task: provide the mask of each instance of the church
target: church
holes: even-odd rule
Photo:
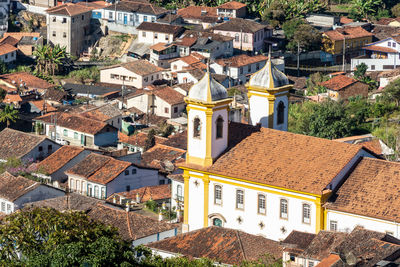
[[[213,225],[241,230],[275,240],[282,240],[293,230],[315,233],[326,228],[327,223],[324,205],[332,193],[341,185],[358,161],[364,157],[377,157],[372,152],[360,146],[286,132],[288,128],[288,98],[291,87],[287,77],[275,67],[269,59],[264,67],[252,75],[246,86],[248,90],[250,119],[251,124],[228,122],[229,106],[232,99],[228,97],[226,88],[213,79],[208,70],[200,81],[192,86],[186,99],[188,118],[188,137],[186,161],[179,166],[183,170],[184,184],[184,217],[183,232],[190,231]]]

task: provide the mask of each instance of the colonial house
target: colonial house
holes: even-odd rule
[[[51,155],[39,163],[37,165],[38,172],[35,175],[41,178],[47,179],[51,182],[57,181],[63,183],[67,180],[68,176],[64,172],[69,169],[84,159],[88,155],[92,152],[81,147],[70,146],[66,145],[67,146],[63,146]]]
[[[338,28],[334,30],[327,31],[322,34],[322,45],[323,51],[331,55],[332,55],[332,63],[335,64],[342,63],[343,59],[343,53],[345,53],[346,61],[349,61],[349,58],[356,57],[360,55],[362,51],[361,48],[367,44],[372,42],[372,38],[374,34],[367,31],[360,26],[356,27],[350,27]]]
[[[38,201],[51,198],[63,196],[65,193],[61,190],[54,188],[26,178],[21,176],[16,177],[8,172],[5,172],[0,175],[0,212],[3,214],[10,214],[24,207],[24,205],[30,202]]]
[[[65,91],[73,97],[84,97],[93,99],[97,98],[106,100],[115,98],[121,96],[122,87],[121,85],[108,83],[96,83],[92,85],[82,84],[66,83],[62,85]],[[126,86],[124,92],[126,93],[135,88],[131,86]]]
[[[187,83],[197,83],[204,76],[205,68],[191,68],[189,69],[180,71],[176,73],[176,75],[178,83],[182,84]],[[229,75],[212,73],[211,75],[215,80],[221,84],[226,87],[228,87],[234,83],[230,80],[230,79]]]
[[[159,176],[157,170],[152,168],[139,167],[129,162],[125,161],[117,160],[112,157],[91,153],[64,173],[68,176],[68,183],[69,189],[80,194],[102,199],[106,199],[111,195],[118,192],[128,191],[145,186],[158,185],[162,177]]]
[[[223,4],[217,7],[217,14],[219,17],[234,18],[245,18],[247,14],[247,6],[245,3],[241,3],[236,1],[231,1]]]
[[[163,258],[179,257],[198,258],[207,258],[214,262],[218,266],[239,266],[244,262],[252,261],[257,262],[267,254],[272,263],[282,258],[282,250],[278,242],[266,238],[262,236],[254,235],[238,230],[213,226],[205,228],[193,231],[163,240],[151,243],[146,245],[152,250],[153,254],[161,256]]]
[[[386,233],[398,238],[400,237],[400,218],[396,212],[397,198],[396,182],[399,177],[400,163],[392,162],[377,159],[363,158],[358,163],[345,182],[332,196],[325,205],[326,211],[326,223],[325,228],[334,231],[350,231],[358,225],[360,225],[367,229],[373,230]]]
[[[250,56],[243,54],[232,57],[228,58],[223,58],[215,60],[214,62],[210,64],[210,69],[213,73],[227,75],[233,80],[231,85],[243,84],[247,82],[250,75],[259,70],[264,66],[268,58],[264,55]]]
[[[174,25],[164,24],[149,22],[143,22],[137,27],[138,35],[138,43],[151,44],[153,45],[160,42],[168,43],[172,42],[182,34],[186,30],[182,26],[178,26]]]
[[[167,13],[166,9],[159,7],[148,2],[142,1],[118,1],[115,5],[115,3],[104,8],[99,12],[100,14],[94,17],[100,16],[102,20],[107,28],[106,32],[110,31],[131,34],[137,34],[137,27],[143,22],[155,22],[161,17]]]
[[[173,60],[171,60],[171,71],[175,72],[184,70],[185,69],[198,68],[202,69],[206,69],[207,66],[204,63],[204,61],[205,57],[198,53],[194,52],[190,54],[191,55],[181,57]]]
[[[24,162],[34,161],[41,160],[47,157],[60,148],[60,145],[49,139],[45,137],[23,132],[11,129],[12,128],[6,128],[0,132],[0,162],[5,162],[9,159],[13,158],[15,159],[19,159]]]
[[[141,166],[149,167],[158,169],[160,173],[165,175],[181,173],[181,170],[176,167],[176,164],[183,160],[186,154],[186,150],[166,145],[162,144],[157,144],[143,153],[141,158],[140,165]],[[160,184],[170,183],[169,179],[164,180],[160,180]]]
[[[137,152],[142,153],[145,151],[148,134],[144,132],[139,132],[135,134],[128,136],[121,132],[118,133],[119,136],[118,145],[118,149],[127,148],[129,152]],[[161,143],[161,144],[165,142],[168,138],[164,138],[157,135],[155,135],[155,144]]]
[[[0,45],[0,60],[5,63],[7,64],[11,64],[15,62],[16,61],[17,51],[18,49],[15,47],[9,44],[5,43],[1,44]]]
[[[81,115],[81,116],[92,119],[101,121],[106,123],[118,129],[119,130],[121,130],[122,124],[122,120],[123,114],[116,104],[109,103],[111,104],[107,104],[87,110],[79,114]]]
[[[237,18],[233,18],[225,22],[217,25],[212,28],[212,31],[215,33],[234,38],[233,45],[234,48],[240,50],[254,52],[258,52],[264,49],[265,43],[264,41],[272,36],[272,28],[267,26],[250,20]]]
[[[83,3],[76,3],[78,4],[68,3],[53,7],[46,10],[47,14],[46,18],[47,28],[47,39],[50,44],[64,46],[66,47],[66,52],[74,56],[78,56],[97,41],[98,35],[93,31],[93,26],[91,26],[92,9],[101,8],[105,6],[105,1],[103,6],[100,1],[98,1],[96,5],[92,5],[88,6]]]
[[[30,101],[27,101],[22,107],[23,110],[28,113],[34,114],[43,115],[50,112],[54,112],[58,110],[57,109],[51,105],[51,104],[44,100],[34,100]],[[17,95],[16,95],[14,96],[19,96]]]
[[[182,174],[172,174],[168,175],[168,177],[171,181],[171,197],[170,195],[171,201],[171,207],[176,209],[174,210],[183,210],[184,198],[184,179]]]
[[[171,189],[169,184],[162,184],[164,185],[147,186],[132,190],[128,191],[115,193],[106,199],[110,202],[124,206],[131,203],[137,203],[135,204],[145,203],[148,201],[154,201],[161,206],[162,205],[169,205],[171,196]]]
[[[100,81],[103,83],[109,83],[122,85],[131,86],[138,88],[142,88],[146,86],[154,83],[155,81],[163,79],[163,68],[158,67],[146,60],[136,60],[131,62],[105,67],[100,70]]]
[[[181,16],[186,24],[194,24],[201,25],[203,29],[206,29],[210,27],[220,21],[217,14],[217,8],[215,7],[201,6],[187,6],[189,7],[182,8],[177,10],[177,15]]]
[[[329,98],[337,101],[340,100],[346,100],[350,97],[358,96],[367,97],[368,95],[368,85],[353,78],[343,75],[337,75],[327,81],[321,83],[320,85],[326,88]]]
[[[186,98],[188,118],[188,145],[185,163],[180,164],[184,180],[184,217],[183,232],[191,231],[212,225],[216,225],[245,231],[251,234],[262,235],[273,240],[282,240],[293,230],[317,233],[325,228],[325,216],[323,206],[331,195],[347,177],[348,173],[362,157],[376,157],[373,153],[359,145],[354,145],[286,132],[288,116],[288,93],[291,87],[286,76],[275,68],[269,59],[264,67],[252,75],[247,85],[251,122],[254,126],[229,122],[228,115],[229,105],[232,100],[228,98],[226,89],[210,77],[208,71],[201,80],[191,88]]]
[[[77,114],[71,114],[63,112],[47,114],[34,119],[36,126],[41,129],[40,134],[43,134],[52,139],[60,139],[72,145],[83,146],[94,148],[116,144],[118,139],[118,129],[104,122],[84,117]]]
[[[2,39],[0,39],[0,44],[5,43],[7,43],[17,48],[18,49],[17,54],[17,55],[28,56],[32,56],[34,51],[35,51],[37,46],[42,45],[43,45],[43,37],[39,35],[41,34],[38,32],[31,32],[33,33],[25,32],[8,32],[4,34]]]
[[[179,57],[179,52],[178,48],[175,44],[167,43],[158,43],[150,47],[150,62],[155,65],[159,67],[165,68],[169,68],[170,66],[171,59]]]
[[[396,69],[400,64],[400,42],[391,37],[386,39],[376,42],[368,44],[362,48],[364,52],[364,55],[351,59],[351,64],[352,70],[355,70],[357,65],[364,63],[368,66],[368,71],[383,71],[392,69]]]
[[[116,228],[122,239],[130,243],[135,246],[161,240],[165,238],[176,236],[178,232],[178,225],[159,221],[153,218],[140,214],[136,211],[132,211],[108,204],[101,200],[73,193],[72,193],[65,196],[31,203],[31,206],[36,207],[47,207],[56,209],[63,212],[66,211],[81,211],[86,213],[89,217],[91,219]]]
[[[171,118],[175,118],[180,117],[185,107],[184,96],[176,91],[170,87],[166,86],[162,86],[152,89],[138,90],[132,94],[128,95],[126,98],[126,108],[134,107],[145,113],[149,113],[154,114],[161,117]]]
[[[20,96],[24,96],[28,97],[28,95],[32,94],[36,94],[34,95],[45,93],[49,89],[54,88],[54,85],[49,83],[48,82],[29,73],[25,72],[15,72],[12,73],[0,75],[0,83],[7,92],[11,93],[11,92],[20,94]]]

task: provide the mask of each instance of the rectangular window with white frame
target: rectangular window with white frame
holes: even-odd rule
[[[261,214],[265,215],[266,213],[266,196],[262,194],[258,194],[258,213]]]
[[[242,190],[236,190],[236,208],[239,209],[244,209],[244,191]]]
[[[280,218],[283,219],[288,219],[288,200],[284,199],[281,199],[280,202]]]
[[[310,224],[311,222],[311,206],[308,204],[303,204],[303,223]]]
[[[331,220],[329,226],[330,224],[330,226],[329,230],[333,231],[337,231],[338,229],[338,222],[336,221]]]
[[[222,203],[222,186],[220,185],[215,185],[214,188],[214,203],[218,205],[221,205]]]

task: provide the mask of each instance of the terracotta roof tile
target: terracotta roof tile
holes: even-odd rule
[[[339,76],[335,76],[329,80],[321,83],[321,85],[327,88],[328,89],[338,91],[343,89],[357,82],[359,82],[358,81],[350,77],[343,75],[337,75]]]
[[[344,16],[340,17],[340,23],[342,24],[346,24],[354,22],[354,20]]]
[[[186,154],[186,150],[176,148],[168,146],[161,144],[157,144],[142,154],[142,159],[140,164],[149,167],[156,168],[162,171],[173,171],[169,168],[174,168],[174,166],[170,166],[167,164],[171,163],[173,164],[177,159],[181,158]]]
[[[338,232],[324,231],[320,231],[311,242],[301,255],[303,257],[320,261],[325,258],[329,256],[332,251],[347,237],[348,233]]]
[[[105,7],[105,2],[104,4],[99,4],[103,1],[98,1],[94,3],[100,3],[98,4],[94,4],[88,5],[77,3],[76,4],[72,3],[68,3],[60,5],[48,9],[45,11],[49,14],[61,15],[74,16],[84,13],[89,12],[94,9],[103,8]]]
[[[196,37],[192,37],[188,36],[184,35],[186,36],[180,38],[176,40],[175,41],[174,43],[181,46],[190,47],[196,43],[197,39]]]
[[[322,192],[348,163],[357,155],[362,148],[360,146],[337,142],[325,139],[302,135],[265,128],[262,128],[246,137],[235,146],[217,159],[212,166],[205,170],[209,172],[274,186],[283,187],[288,189],[320,195]],[[183,164],[187,167],[200,168],[197,165],[193,166]],[[230,130],[229,136],[234,135],[234,132]],[[249,132],[254,131],[254,126]],[[230,167],[235,165],[235,169]]]
[[[360,26],[356,27],[351,27],[339,28],[335,30],[324,32],[324,34],[332,40],[344,40],[345,37],[347,41],[349,39],[350,39],[366,37],[371,36],[375,35],[374,34],[367,31]]]
[[[171,198],[171,189],[169,184],[163,184],[165,185],[149,186],[143,187],[125,192],[120,192],[112,195],[107,199],[109,200],[113,199],[114,195],[122,196],[123,197],[131,200],[136,201],[136,197],[138,193],[140,199],[140,203],[143,203],[152,200],[156,201],[157,200],[162,200]]]
[[[207,17],[218,17],[217,14],[217,9],[216,7],[198,6],[189,6],[185,8],[178,9],[177,14],[178,15],[186,19],[191,19]]]
[[[242,3],[235,1],[229,1],[231,2],[227,2],[219,6],[218,7],[218,8],[225,9],[232,9],[234,10],[242,8],[248,6],[244,3]]]
[[[28,203],[26,204],[26,208],[33,207],[44,207],[53,208],[60,211],[70,210],[77,211],[82,211],[86,212],[99,203],[104,201],[95,198],[82,195],[75,193],[70,193],[67,195],[58,197],[39,201]]]
[[[148,136],[147,133],[143,132],[138,132],[140,133],[134,134],[129,136],[121,132],[118,132],[118,134],[119,142],[120,142],[144,148],[146,144],[147,136]],[[161,144],[168,140],[165,138],[159,136],[155,136],[156,145],[157,144]]]
[[[208,258],[224,264],[239,265],[244,261],[248,261],[257,260],[266,254],[271,255],[275,261],[282,257],[282,250],[278,242],[259,236],[250,234],[237,230],[220,227],[213,226],[204,228],[159,241],[146,245],[151,248],[174,253],[192,258]]]
[[[391,162],[383,160],[367,158],[363,158],[351,173],[344,183],[335,194],[334,199],[330,200],[326,205],[328,209],[351,213],[369,217],[377,218],[391,221],[400,222],[400,215],[397,209],[392,209],[400,204],[400,200],[397,196],[400,189],[398,182],[400,178],[400,163]]]
[[[317,235],[312,233],[301,232],[293,230],[281,243],[284,248],[285,251],[295,251],[299,253],[303,252],[310,244],[315,237]]]
[[[184,96],[175,90],[170,87],[166,86],[165,87],[161,87],[152,91],[154,95],[160,98],[166,102],[171,105],[183,104],[184,102]]]
[[[110,66],[101,69],[107,69],[121,67],[126,68],[126,69],[135,73],[142,76],[164,71],[165,70],[159,67],[158,67],[146,60],[136,60],[131,62]]]
[[[44,111],[45,108],[46,112],[52,112],[57,111],[57,108],[54,107],[50,104],[45,102],[45,100],[37,100],[33,101],[28,101],[41,111]]]
[[[57,125],[69,129],[90,134],[96,134],[101,131],[107,127],[112,127],[103,122],[74,114],[70,114],[63,112],[56,112],[57,121]],[[45,114],[45,115],[35,118],[35,120],[44,122],[48,123],[52,123],[52,119],[54,119],[54,114]]]
[[[14,130],[10,128],[6,128],[0,132],[0,158],[5,160],[13,157],[20,158],[24,156],[46,139],[46,137]]]
[[[382,155],[383,151],[382,152],[382,147],[379,139],[374,139],[372,140],[360,143],[362,146],[378,155]]]
[[[156,32],[160,33],[164,33],[176,35],[177,35],[185,30],[184,29],[182,26],[180,26],[165,24],[149,22],[142,22],[137,28],[137,30],[148,31]]]
[[[330,254],[329,256],[323,259],[320,263],[315,266],[317,267],[330,267],[336,263],[341,260],[339,255],[335,254]]]
[[[7,172],[5,172],[0,175],[0,197],[12,202],[29,192],[38,187],[41,183],[19,176],[17,177]]]
[[[14,47],[18,44],[19,40],[11,36],[7,36],[0,39],[0,44],[5,44],[5,43],[10,45]]]
[[[10,84],[16,84],[25,83],[26,86],[31,89],[47,89],[55,87],[54,86],[54,85],[49,83],[46,81],[26,72],[17,72],[13,73],[0,75],[0,79],[5,81]]]
[[[40,33],[38,32],[6,32],[3,34],[3,38],[7,37],[9,36],[14,38],[18,40],[19,41],[24,37],[35,37],[39,38],[40,37]]]
[[[10,104],[18,102],[22,102],[22,98],[18,95],[20,94],[6,94],[5,98],[3,100],[4,103],[6,103]]]
[[[217,59],[215,62],[218,64],[222,66],[226,66],[230,65],[232,67],[240,67],[252,64],[259,62],[267,61],[268,57],[267,57],[263,55],[249,56],[245,54],[241,54],[243,55],[238,55],[233,57]]]
[[[375,45],[369,45],[371,46],[367,46],[363,47],[363,49],[368,50],[380,52],[391,53],[397,53],[399,52],[395,49],[390,48],[386,47],[379,46]]]
[[[90,181],[92,181],[101,184],[106,184],[110,182],[114,179],[120,174],[127,168],[133,164],[129,162],[117,160],[111,157],[97,154],[91,153],[73,167],[66,171],[66,173],[83,177]]]
[[[60,169],[77,156],[83,151],[84,151],[84,148],[72,146],[63,146],[60,148],[48,157],[42,161],[38,164],[38,168],[43,170],[46,174],[50,175],[54,173]]]
[[[4,44],[0,44],[0,55],[4,55],[12,52],[18,50],[17,48],[7,43],[2,43]]]
[[[103,9],[109,10],[113,10],[114,12],[115,8],[116,8],[117,11],[123,11],[131,13],[147,14],[154,15],[158,15],[163,14],[167,12],[167,10],[161,7],[152,4],[146,1],[139,1],[135,0],[133,1],[119,1],[117,5],[117,7],[115,7],[115,4],[109,5],[105,8]]]
[[[97,120],[104,122],[113,118],[120,116],[122,116],[122,112],[116,105],[110,104],[106,104],[92,109],[90,109],[79,114],[81,115],[81,116],[92,119]]]
[[[166,141],[162,143],[164,144],[164,145],[177,148],[184,150],[188,149],[187,148],[187,132],[186,130],[184,131],[170,135]]]

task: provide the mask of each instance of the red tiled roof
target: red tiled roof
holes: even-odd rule
[[[184,96],[175,90],[170,87],[166,86],[158,89],[156,89],[152,91],[154,95],[160,98],[166,102],[171,105],[175,105],[184,103]]]
[[[4,38],[9,36],[14,38],[18,40],[19,42],[23,37],[27,36],[28,37],[40,37],[40,33],[38,32],[5,32],[3,35]]]
[[[282,250],[278,242],[259,236],[250,234],[237,230],[221,227],[212,226],[204,228],[186,233],[159,241],[146,245],[151,248],[174,253],[174,254],[181,255],[192,258],[208,258],[224,264],[235,265],[239,266],[244,261],[256,261],[266,254],[272,257],[273,261],[282,258]]]
[[[340,261],[340,256],[336,254],[330,254],[329,256],[323,259],[320,263],[315,266],[318,267],[329,267],[333,265],[339,261]]]
[[[344,75],[337,75],[339,76],[335,76],[329,80],[321,83],[321,85],[327,88],[328,89],[338,91],[343,89],[348,86],[357,82],[359,81]]]
[[[186,150],[176,148],[168,146],[161,144],[157,144],[142,154],[142,159],[140,164],[145,166],[160,169],[158,170],[168,171],[169,167],[164,164],[171,162],[172,164],[178,159],[182,157],[186,152]]]
[[[337,142],[325,139],[302,135],[265,128],[262,128],[258,131],[254,132],[217,159],[212,166],[204,169],[207,172],[264,184],[286,188],[292,190],[321,195],[323,190],[327,187],[338,174],[362,149],[360,146]],[[203,169],[199,165],[182,164],[183,168]],[[234,131],[229,135],[235,135]],[[235,165],[235,169],[230,167]]]
[[[139,133],[128,136],[125,134],[121,132],[118,132],[119,143],[120,142],[144,148],[147,138],[147,133],[143,132],[139,132]],[[159,136],[155,136],[156,144],[161,144],[168,140],[165,138]]]
[[[16,84],[25,83],[26,86],[31,89],[48,89],[54,87],[54,85],[49,83],[46,81],[26,72],[17,72],[13,73],[0,75],[0,79],[5,81],[8,83],[13,85],[14,83]]]
[[[216,7],[198,6],[189,6],[185,8],[178,9],[177,14],[178,15],[184,18],[189,19],[193,18],[212,17],[218,17],[217,13],[217,9]]]
[[[12,202],[29,192],[38,187],[41,183],[26,178],[21,176],[17,177],[7,172],[5,172],[0,175],[0,197]]]
[[[363,142],[359,145],[361,145],[367,149],[371,151],[377,155],[382,155],[383,151],[382,152],[382,147],[379,139],[374,139],[369,141]]]
[[[106,123],[74,114],[70,114],[63,112],[56,113],[57,119],[57,124],[62,127],[80,132],[91,134],[96,134],[102,130],[107,127],[111,127]],[[48,114],[35,118],[35,120],[42,121],[48,123],[52,123],[52,117],[55,114]]]
[[[7,37],[2,37],[4,38],[0,39],[0,44],[2,44],[6,43],[10,45],[15,47],[18,44],[19,40],[11,36],[5,36]]]
[[[137,74],[142,76],[164,71],[164,69],[157,66],[153,64],[146,60],[136,60],[134,61],[116,65],[114,65],[102,68],[102,70],[105,69],[110,69],[120,67],[122,67]]]
[[[39,170],[43,170],[46,174],[50,175],[52,174],[64,166],[83,151],[84,151],[84,148],[72,146],[63,146],[60,148],[48,157],[39,163],[38,166]]]
[[[178,45],[183,46],[190,47],[196,43],[197,42],[197,38],[195,37],[185,36],[181,38],[176,40],[175,43]]]
[[[75,16],[84,13],[89,12],[94,9],[103,8],[106,6],[106,3],[102,4],[103,1],[97,1],[93,6],[93,2],[92,1],[92,5],[88,6],[83,4],[77,3],[76,4],[72,3],[67,3],[50,8],[46,10],[47,13],[52,14],[60,15]]]
[[[233,56],[235,57],[217,59],[215,62],[220,65],[222,66],[226,66],[230,65],[232,67],[240,67],[252,64],[258,62],[267,61],[268,57],[267,57],[263,55],[249,56],[245,54],[241,54],[243,55]]]
[[[367,31],[360,26],[356,27],[350,27],[340,28],[333,30],[325,32],[324,33],[326,36],[333,40],[340,40],[349,39],[360,38],[364,37],[373,36],[374,34]]]
[[[41,111],[44,111],[44,105],[45,105],[46,111],[47,112],[53,112],[58,110],[50,104],[47,103],[45,104],[45,100],[37,100],[33,101],[28,101]]]
[[[346,24],[354,22],[354,20],[344,16],[340,17],[340,23],[342,24]]]
[[[22,100],[20,96],[18,95],[20,94],[6,94],[5,98],[3,100],[4,104],[5,103],[11,104],[17,102],[22,102]]]
[[[15,51],[18,50],[17,48],[7,43],[2,43],[4,44],[0,44],[0,55],[4,55]]]
[[[326,207],[331,210],[335,210],[385,220],[400,223],[400,215],[397,209],[392,207],[398,207],[400,204],[400,198],[397,196],[400,189],[398,182],[400,178],[400,163],[370,158],[365,158],[360,161],[344,183],[336,193],[336,197],[334,201],[326,203]]]
[[[91,153],[80,162],[66,172],[66,173],[80,176],[86,178],[87,180],[95,182],[101,184],[106,184],[110,182],[114,179],[120,174],[127,168],[133,164],[129,162],[117,160],[113,158],[108,156]]]
[[[125,192],[122,192],[116,193],[112,195],[108,198],[108,200],[112,200],[115,194],[116,195],[123,196],[124,198],[136,201],[136,196],[138,195],[140,199],[140,203],[142,203],[146,202],[150,200],[160,200],[167,199],[171,198],[171,189],[169,184],[163,184],[165,185],[149,186],[143,187]]]
[[[367,46],[363,47],[363,49],[368,50],[380,52],[391,53],[398,53],[398,51],[392,48],[385,47],[374,45],[369,45],[371,46]]]
[[[235,1],[229,1],[231,2],[227,2],[219,6],[218,7],[218,8],[225,9],[233,9],[233,10],[242,8],[247,6],[246,4]]]

